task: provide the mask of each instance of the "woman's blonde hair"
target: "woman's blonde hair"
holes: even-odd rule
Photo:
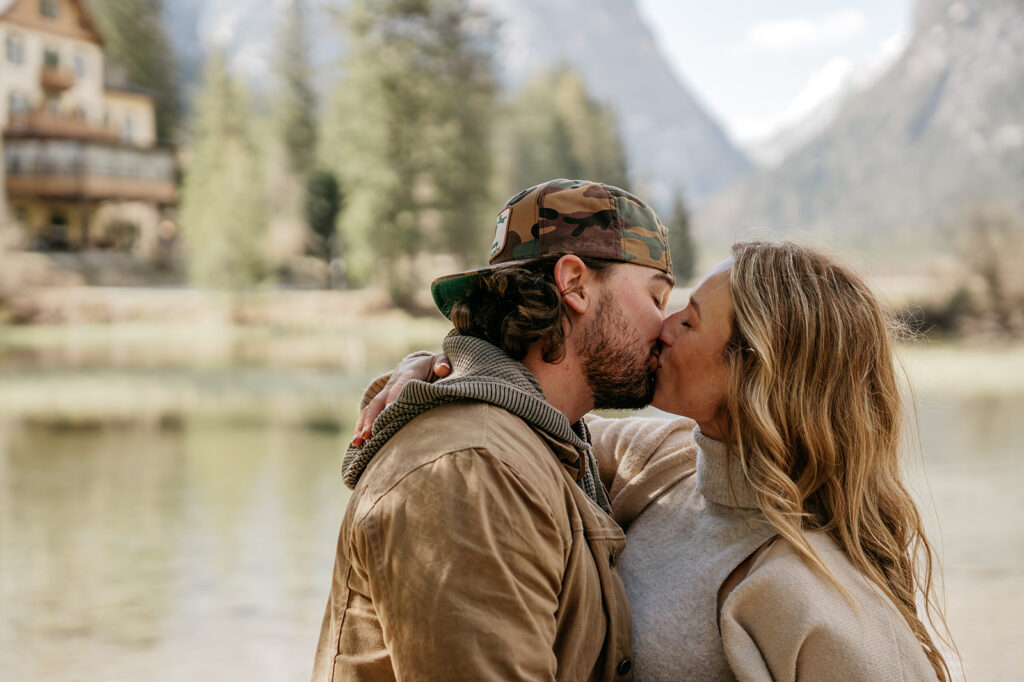
[[[944,622],[933,588],[933,548],[925,536],[919,512],[901,478],[903,407],[893,348],[893,328],[873,292],[857,274],[823,254],[795,243],[750,241],[734,244],[730,284],[735,312],[732,337],[724,350],[731,383],[721,410],[745,476],[756,491],[761,510],[783,538],[789,541],[810,565],[820,570],[849,596],[804,537],[802,531],[825,531],[837,542],[856,567],[890,597],[915,634],[940,680],[949,680],[951,671],[917,611],[916,596],[922,593],[929,623]]]

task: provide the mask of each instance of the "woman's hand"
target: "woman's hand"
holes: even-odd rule
[[[389,405],[396,400],[402,388],[410,380],[431,381],[448,376],[451,372],[451,365],[444,352],[433,355],[415,354],[405,357],[394,370],[385,386],[360,411],[351,445],[358,447],[371,437],[373,423],[377,416]]]

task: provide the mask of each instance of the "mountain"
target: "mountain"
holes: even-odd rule
[[[896,35],[885,41],[877,51],[860,62],[844,57],[833,58],[814,75],[783,113],[775,129],[759,137],[740,141],[742,149],[761,167],[774,167],[790,154],[817,136],[832,123],[843,106],[853,95],[869,87],[890,68],[906,47],[906,36]]]
[[[673,190],[684,187],[688,197],[696,201],[725,186],[749,170],[749,161],[727,138],[722,129],[672,71],[639,14],[634,0],[487,0],[492,13],[502,21],[500,59],[507,81],[514,85],[534,71],[564,61],[581,73],[590,91],[616,108],[629,156],[631,176],[660,207],[669,204]]]
[[[695,216],[695,232],[706,240],[730,239],[764,225],[777,232],[798,232],[866,250],[883,250],[899,245],[947,248],[957,239],[957,230],[971,210],[996,204],[1009,205],[1024,213],[1024,15],[1020,0],[920,0],[916,3],[914,32],[902,56],[873,85],[848,97],[825,129],[775,167],[752,174],[706,201]]]
[[[724,187],[748,171],[751,164],[671,70],[639,14],[634,0],[478,0],[500,23],[496,55],[502,81],[513,88],[537,70],[564,63],[578,69],[592,93],[615,108],[629,157],[630,173],[640,191],[659,206],[668,206],[674,191],[682,187],[691,200],[698,200]],[[224,47],[235,70],[245,75],[256,90],[267,85],[267,62],[273,50],[275,30],[283,8],[281,2],[252,3],[244,0],[178,0],[166,3],[168,29],[181,57],[185,77],[195,83],[204,50],[215,44]],[[310,46],[319,88],[323,92],[339,79],[339,63],[344,47],[335,14],[344,7],[344,0],[325,0],[308,4],[313,15]]]

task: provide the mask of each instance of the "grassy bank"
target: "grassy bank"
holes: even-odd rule
[[[263,328],[228,329],[226,342],[209,329],[190,337],[154,326],[75,329],[38,329],[8,337],[0,345],[0,416],[77,425],[105,421],[143,421],[157,424],[188,415],[203,415],[211,418],[313,424],[342,428],[350,421],[362,389],[370,378],[416,348],[435,348],[446,329],[444,325],[423,324],[407,326],[395,320],[368,320],[357,327],[304,333]],[[1024,347],[1002,349],[923,345],[901,348],[900,355],[919,396],[1024,394]]]
[[[1024,343],[1000,345],[991,344],[981,345],[964,342],[950,343],[935,343],[923,341],[911,345],[901,346],[898,354],[916,391],[922,395],[980,396],[993,395],[1024,394]]]
[[[321,304],[302,310],[285,306],[261,319],[240,323],[217,317],[187,320],[173,314],[164,322],[151,317],[106,323],[0,326],[0,417],[37,420],[80,427],[100,422],[137,421],[162,424],[195,414],[213,418],[343,426],[353,412],[362,388],[370,378],[414,349],[437,348],[450,326],[443,318],[412,318],[395,310],[355,313],[350,309],[326,311]]]
[[[43,420],[72,425],[114,420],[166,423],[192,414],[221,419],[296,422],[345,427],[366,381],[414,349],[436,349],[451,325],[439,315],[416,318],[388,306],[381,292],[268,291],[234,295],[190,290],[120,289],[89,287],[53,288],[35,290],[30,299],[51,323],[26,325],[0,325],[0,417]],[[938,344],[925,341],[901,347],[899,354],[919,395],[991,395],[1024,394],[1024,345],[985,346],[963,342]],[[685,305],[687,289],[676,289],[669,308]]]

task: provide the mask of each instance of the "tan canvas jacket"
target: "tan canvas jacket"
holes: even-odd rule
[[[553,452],[564,445],[536,431],[505,410],[482,403],[462,401],[433,409],[407,423],[375,456],[354,491],[342,523],[331,590],[314,667],[313,682],[379,680],[631,680],[631,624],[629,607],[616,566],[625,538],[617,524],[585,495]]]

